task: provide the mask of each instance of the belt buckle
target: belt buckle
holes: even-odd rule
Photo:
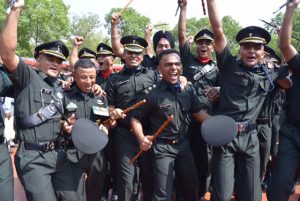
[[[55,149],[55,141],[51,141],[53,142],[46,143],[45,146],[45,150],[47,151]]]
[[[47,118],[46,117],[42,112],[42,108],[40,109],[39,110],[37,114],[38,117],[43,121],[45,121]]]

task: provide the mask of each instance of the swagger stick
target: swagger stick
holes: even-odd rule
[[[138,102],[135,104],[124,110],[123,111],[124,115],[125,114],[134,109],[146,103],[146,101],[144,98],[143,100]],[[109,124],[111,120],[112,121],[113,119],[111,118],[109,118],[102,123],[103,124]]]
[[[134,0],[130,0],[123,9],[119,12],[120,14],[121,16],[122,14],[129,6],[132,2]]]
[[[279,27],[275,24],[273,24],[261,19],[259,19],[259,20],[268,25],[276,29],[277,28]],[[297,37],[293,35],[291,37],[297,40],[298,41],[300,41],[300,38]]]
[[[153,142],[159,135],[169,124],[172,120],[173,119],[173,115],[171,115],[157,130],[151,137],[149,140],[149,141]],[[133,164],[143,152],[141,149],[131,161],[129,161],[129,164]]]
[[[203,15],[206,15],[206,12],[204,0],[202,0],[202,5],[203,11]]]

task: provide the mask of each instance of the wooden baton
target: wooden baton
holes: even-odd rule
[[[160,134],[165,128],[169,125],[173,118],[173,115],[171,115],[157,130],[151,137],[150,139],[149,137],[149,141],[153,142]],[[143,152],[144,151],[140,150],[139,151],[133,159],[129,161],[129,164],[133,164]]]
[[[125,114],[134,109],[146,103],[146,100],[144,99],[140,101],[133,105],[128,108],[127,108],[124,110],[123,111],[124,115]],[[109,118],[105,120],[102,124],[110,124],[110,123],[113,119],[111,118]]]

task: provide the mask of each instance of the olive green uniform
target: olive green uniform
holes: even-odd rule
[[[101,197],[104,180],[106,174],[107,168],[107,161],[104,157],[103,151],[98,152],[95,154],[85,154],[76,149],[72,143],[70,134],[65,134],[64,137],[66,141],[66,153],[67,157],[71,162],[74,166],[76,177],[78,184],[78,193],[83,201],[84,183],[86,184],[86,189],[87,201],[95,200],[99,201]],[[84,94],[76,85],[69,90],[65,92],[63,106],[64,104],[64,111],[66,118],[74,114],[76,119],[83,118],[96,122],[96,120],[103,118],[94,111],[99,108],[103,108],[108,110],[107,106],[107,102],[106,98],[102,97],[96,96],[92,93]],[[87,173],[87,179],[85,183],[85,173]],[[88,129],[87,132],[88,135]]]
[[[234,190],[236,192],[236,196],[239,201],[261,201],[261,191],[259,173],[260,169],[259,152],[259,142],[258,140],[255,121],[259,113],[269,89],[270,90],[271,84],[267,77],[265,72],[267,72],[270,80],[275,81],[287,76],[288,72],[287,68],[280,68],[269,71],[265,65],[261,63],[252,68],[248,68],[243,65],[240,60],[232,56],[228,48],[226,46],[222,53],[217,55],[217,63],[220,73],[220,98],[219,105],[216,111],[217,114],[230,116],[239,124],[239,133],[231,142],[224,146],[218,147],[214,147],[213,164],[213,176],[214,180],[213,184],[212,201],[229,201]]]
[[[174,182],[173,171],[175,171],[176,178],[180,182],[178,186],[182,195],[185,200],[198,200],[198,179],[195,165],[187,136],[187,132],[190,121],[190,114],[195,113],[207,107],[207,100],[205,101],[199,98],[192,86],[187,85],[184,90],[176,89],[170,84],[163,80],[157,83],[157,87],[151,91],[147,98],[147,105],[133,112],[133,116],[141,120],[143,116],[148,116],[150,120],[150,127],[147,132],[151,135],[172,115],[174,117],[171,122],[161,133],[156,139],[151,150],[151,154],[153,155],[154,189],[153,201],[171,200]]]
[[[38,115],[39,110],[44,106],[49,106],[52,101],[59,98],[56,91],[59,89],[59,84],[57,79],[48,77],[42,72],[29,67],[20,59],[19,63],[15,72],[10,75],[14,85],[15,101],[15,110],[16,132],[20,142],[15,158],[15,164],[18,175],[25,191],[26,195],[28,201],[42,201],[67,200],[72,201],[76,200],[76,188],[71,164],[67,159],[65,153],[59,146],[60,124],[61,115],[57,112],[46,120],[36,124],[32,119],[36,120],[41,120],[45,118]]]
[[[183,75],[192,83],[196,90],[198,94],[202,94],[202,90],[209,88],[219,86],[219,71],[215,63],[211,60],[207,63],[203,63],[196,58],[191,51],[191,47],[187,41],[184,46],[180,49],[180,53],[181,59],[183,66]],[[201,124],[192,121],[189,130],[190,140],[192,151],[194,156],[198,174],[199,182],[199,196],[203,196],[209,189],[211,181],[211,165],[212,151],[212,147],[208,145],[204,140],[201,134]],[[211,69],[208,71],[204,70],[204,68]],[[205,67],[208,65],[210,67]],[[216,105],[216,103],[213,104]]]
[[[142,66],[140,66],[135,69],[130,69],[125,66],[122,71],[109,78],[106,88],[107,97],[109,106],[117,108],[125,109],[133,105],[144,98],[149,89],[157,82],[158,78],[157,73]],[[130,130],[129,113],[125,119],[118,120],[116,128],[114,132],[115,136],[116,158],[117,168],[117,188],[119,200],[126,201],[135,201],[134,189],[138,179],[137,174],[137,164],[129,165],[128,162],[136,155],[139,150],[139,145],[137,140]],[[140,157],[138,164],[141,169],[141,174],[143,189],[144,200],[151,200],[152,194],[152,177],[150,160],[143,161],[143,157]]]
[[[294,177],[298,168],[300,159],[300,117],[299,119],[300,107],[299,105],[300,101],[300,73],[300,58],[299,53],[288,62],[288,65],[292,67],[292,73],[291,79],[293,83],[292,87],[286,91],[287,93],[287,113],[286,120],[283,126],[280,131],[279,142],[279,148],[276,161],[275,168],[272,172],[270,180],[268,184],[267,195],[269,201],[277,201],[288,200],[290,190],[290,186],[294,184]]]

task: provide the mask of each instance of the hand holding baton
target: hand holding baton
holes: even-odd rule
[[[157,130],[151,137],[149,140],[152,142],[156,139],[165,128],[169,125],[173,118],[173,115],[171,115]],[[131,161],[129,161],[129,164],[133,164],[143,152],[141,149]]]
[[[143,100],[138,102],[135,104],[124,110],[123,111],[124,115],[125,114],[134,109],[146,103],[146,101],[144,98]],[[109,124],[115,119],[109,118],[102,123],[103,124]]]

